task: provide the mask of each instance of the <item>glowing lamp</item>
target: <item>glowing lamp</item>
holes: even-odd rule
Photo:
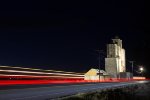
[[[142,66],[140,69],[140,71],[143,71],[144,70]]]

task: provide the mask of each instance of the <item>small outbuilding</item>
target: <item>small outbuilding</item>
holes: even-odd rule
[[[100,70],[100,74],[99,72],[99,69],[97,69],[91,68],[86,74],[85,72],[84,79],[85,80],[99,80],[99,75],[100,75],[100,80],[102,81],[107,79],[111,77],[103,70]]]

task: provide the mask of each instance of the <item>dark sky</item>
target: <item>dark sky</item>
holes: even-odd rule
[[[18,66],[31,67],[36,68],[51,69],[71,71],[80,72],[84,72],[92,67],[96,68],[98,64],[98,59],[97,61],[98,53],[94,50],[101,49],[106,52],[106,44],[110,42],[111,38],[117,35],[123,40],[123,46],[126,50],[127,60],[132,60],[136,61],[134,66],[143,65],[147,71],[148,74],[149,65],[150,65],[149,59],[149,55],[150,45],[148,31],[144,30],[148,27],[148,23],[145,23],[145,6],[144,1],[138,0],[134,1],[130,0],[130,2],[126,1],[122,1],[108,0],[110,1],[88,2],[50,2],[38,1],[22,2],[24,1],[16,2],[13,1],[8,3],[4,2],[1,7],[0,16],[0,65]],[[106,53],[101,56],[101,65],[104,70],[104,60]],[[127,69],[129,72],[131,64],[127,63]]]

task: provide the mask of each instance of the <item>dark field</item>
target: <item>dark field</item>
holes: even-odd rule
[[[123,87],[111,89],[107,89],[99,91],[88,93],[83,93],[68,97],[63,98],[62,100],[150,100],[150,81],[149,83],[141,84],[143,83],[136,85],[132,85],[127,87]]]

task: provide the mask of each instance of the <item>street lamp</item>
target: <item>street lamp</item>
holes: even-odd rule
[[[143,76],[144,67],[143,69],[142,65],[139,69],[142,76]]]
[[[141,72],[144,70],[142,66],[140,69]]]

